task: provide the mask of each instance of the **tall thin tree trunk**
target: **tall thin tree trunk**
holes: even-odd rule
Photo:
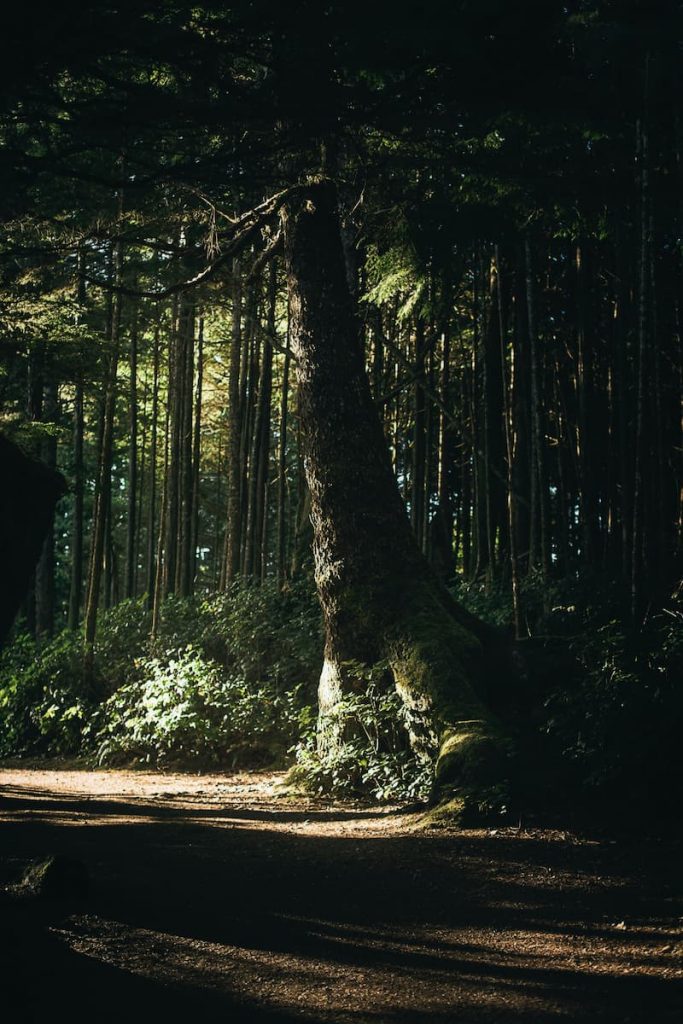
[[[169,405],[170,395],[167,394],[164,435],[163,483],[156,552],[156,568],[152,606],[151,638],[157,637],[161,614],[161,608],[165,595],[165,579],[166,573],[165,564],[166,552],[165,545],[167,526],[167,515],[169,496],[169,483],[170,441],[170,410]]]
[[[164,486],[165,506],[163,560],[163,598],[175,593],[178,567],[179,504],[180,484],[180,462],[182,427],[181,381],[184,365],[183,343],[185,339],[181,327],[178,302],[175,301],[172,315],[172,337],[169,349],[167,403],[168,436],[167,441],[168,460]]]
[[[424,549],[424,537],[423,533],[424,521],[425,477],[425,445],[426,401],[424,389],[420,385],[425,372],[425,333],[422,319],[418,318],[415,329],[415,382],[413,388],[413,431],[411,477],[411,522],[420,546]]]
[[[646,354],[648,334],[649,198],[648,136],[641,119],[637,125],[640,178],[640,238],[638,300],[638,334],[636,420],[634,455],[633,513],[631,567],[631,614],[635,623],[640,619],[643,608],[643,581],[642,577],[643,557],[643,478],[645,422],[646,368]]]
[[[525,242],[527,317],[530,343],[531,383],[532,468],[532,482],[536,482],[534,487],[536,508],[532,505],[532,518],[536,518],[538,525],[538,550],[531,550],[530,561],[536,561],[541,571],[542,580],[545,585],[550,569],[549,525],[548,518],[548,491],[545,464],[545,439],[542,425],[541,394],[541,372],[536,317],[536,288],[530,239],[526,237]]]
[[[125,596],[131,599],[135,594],[135,580],[137,560],[136,541],[138,453],[138,410],[137,387],[138,353],[138,308],[135,304],[130,332],[129,382],[129,425],[127,514],[126,535],[125,582]]]
[[[152,398],[150,451],[149,458],[149,488],[147,518],[147,542],[145,587],[148,608],[151,609],[154,603],[154,597],[156,577],[156,512],[157,490],[157,447],[159,395],[160,343],[160,326],[157,321],[154,337]]]
[[[120,291],[115,289],[112,299],[109,358],[105,382],[105,391],[102,421],[102,436],[98,470],[88,582],[84,621],[84,678],[88,684],[92,684],[94,665],[94,646],[107,536],[107,520],[111,521],[110,511],[112,459],[116,403],[117,375],[120,343],[122,300]],[[113,262],[113,283],[117,289],[121,287],[123,270],[123,245],[120,238],[114,243]],[[119,219],[122,214],[123,195],[119,192]],[[111,550],[106,555],[111,559]]]
[[[253,574],[258,578],[263,578],[265,567],[263,557],[268,525],[268,490],[270,459],[273,342],[275,338],[277,285],[276,265],[273,260],[270,265],[267,325],[264,341],[263,362],[257,414],[259,451],[256,472],[256,500],[254,526]]]
[[[501,264],[499,249],[496,245],[495,258],[497,280],[497,311],[499,322],[501,373],[503,396],[503,410],[506,453],[507,477],[508,536],[513,615],[513,621],[516,639],[522,636],[522,621],[519,571],[517,553],[517,533],[516,500],[514,476],[514,454],[511,415],[511,402],[508,381],[506,347],[506,335],[502,297]]]
[[[241,468],[240,451],[241,429],[240,368],[242,349],[242,290],[241,269],[238,261],[234,259],[232,270],[232,319],[228,387],[228,430],[227,455],[228,483],[227,505],[226,550],[224,584],[229,584],[239,575],[240,565],[241,521]]]
[[[276,554],[278,583],[281,587],[286,580],[287,570],[287,509],[286,504],[287,490],[286,467],[288,420],[288,403],[290,360],[291,356],[290,349],[289,308],[287,314],[287,331],[285,352],[282,371],[282,387],[280,405],[279,428],[277,507],[277,539]]]
[[[82,369],[78,369],[75,385],[72,436],[73,440],[73,512],[71,536],[71,565],[69,599],[67,622],[69,629],[76,630],[79,626],[83,585],[83,561],[84,507],[84,383]],[[77,258],[78,276],[77,274],[76,299],[83,308],[87,300],[85,279],[86,273],[84,249],[79,247]]]
[[[84,518],[84,467],[83,460],[84,438],[84,395],[82,374],[79,372],[75,388],[73,420],[73,449],[74,471],[73,498],[73,515],[71,537],[71,569],[68,616],[68,627],[74,631],[79,624],[83,584],[83,540]]]
[[[48,639],[53,635],[55,623],[55,541],[54,522],[51,521],[44,538],[41,554],[36,570],[35,594],[36,598],[36,636],[40,639]],[[43,401],[43,421],[54,426],[57,420],[58,404],[58,393],[54,367],[51,366],[46,370]],[[57,437],[53,434],[45,439],[42,444],[42,460],[50,470],[55,471],[57,466]]]
[[[178,559],[176,591],[183,597],[188,597],[192,589],[192,568],[194,561],[191,550],[192,537],[193,491],[193,417],[194,391],[194,341],[195,313],[194,306],[188,302],[181,328],[183,335],[181,377],[180,386],[180,428],[178,516]]]
[[[191,577],[193,584],[197,573],[197,554],[200,540],[199,533],[200,492],[201,474],[201,461],[202,447],[201,443],[204,353],[204,318],[202,314],[199,321],[197,348],[197,375],[194,408],[193,446],[192,467],[192,515],[191,538]]]

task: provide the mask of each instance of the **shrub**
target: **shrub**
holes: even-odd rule
[[[81,642],[77,634],[63,633],[40,650],[27,636],[22,636],[0,656],[0,755],[29,754],[75,754],[81,749],[82,729],[92,712],[94,704],[83,683]]]
[[[95,717],[92,733],[99,763],[141,761],[154,764],[171,762],[238,765],[271,764],[279,761],[298,735],[302,711],[297,690],[278,693],[270,683],[254,685],[230,676],[224,668],[206,658],[195,648],[189,646],[170,659],[146,658],[137,666],[141,679],[123,686],[103,704]]]
[[[20,636],[0,657],[0,755],[53,754],[87,754],[97,750],[101,761],[141,758],[149,762],[186,758],[216,763],[273,763],[299,738],[299,717],[305,704],[314,700],[322,643],[319,609],[310,582],[291,585],[283,595],[274,583],[262,586],[234,585],[227,594],[207,600],[169,598],[162,606],[157,636],[150,641],[151,616],[142,600],[125,601],[100,616],[95,643],[94,676],[91,687],[83,684],[82,633],[66,631],[41,648],[26,636]]]
[[[683,772],[680,737],[683,726],[683,618],[663,612],[637,633],[629,634],[617,620],[576,635],[569,644],[576,663],[572,676],[555,681],[544,702],[545,718],[543,727],[572,768],[576,781],[594,788],[619,789],[631,799],[654,799],[661,787],[668,791],[668,780]]]
[[[336,708],[337,724],[348,739],[334,755],[318,756],[315,740],[315,700],[322,648],[320,613],[310,579],[301,579],[282,592],[274,585],[234,584],[227,593],[208,599],[170,599],[163,605],[157,638],[149,641],[150,617],[142,601],[126,601],[101,616],[96,637],[94,686],[84,687],[81,634],[65,632],[41,648],[23,635],[0,655],[0,756],[96,753],[100,761],[188,762],[218,765],[262,765],[282,762],[288,747],[295,756],[297,776],[313,791],[349,795],[364,794],[380,800],[419,799],[430,793],[433,766],[415,758],[408,745],[406,713],[381,664],[371,671],[356,665],[357,691]],[[682,772],[680,735],[683,730],[683,604],[677,597],[636,632],[626,627],[614,585],[597,578],[552,582],[545,589],[536,575],[523,582],[525,618],[533,635],[519,645],[527,671],[495,694],[498,712],[519,735],[519,750],[526,751],[529,776],[552,779],[554,788],[651,800],[656,793],[666,801],[675,772]],[[457,597],[482,617],[505,626],[509,621],[510,605],[506,586],[459,585]]]
[[[266,678],[282,688],[305,683],[309,687],[313,699],[319,675],[323,640],[320,609],[310,579],[302,578],[281,590],[273,580],[259,586],[235,583],[226,594],[203,602],[201,644],[208,655],[216,659],[246,680],[252,682]]]
[[[99,697],[107,696],[126,683],[136,678],[138,660],[148,652],[151,615],[142,599],[129,599],[105,611],[99,618],[95,641],[94,663],[95,669],[93,685]]]
[[[578,576],[543,582],[539,574],[532,574],[523,581],[522,598],[525,624],[530,635],[518,645],[527,670],[512,692],[504,693],[500,711],[509,716],[520,733],[520,748],[531,753],[527,768],[552,780],[555,796],[561,790],[578,795],[583,802],[591,791],[599,798],[650,805],[667,798],[672,777],[683,774],[680,736],[683,731],[683,608],[680,597],[674,594],[664,608],[635,630],[629,623],[627,593],[606,576],[584,572]],[[457,597],[475,613],[502,626],[510,625],[511,611],[508,582],[491,586],[480,583],[456,586]],[[537,770],[540,763],[552,765],[552,775]]]
[[[341,796],[364,795],[380,801],[397,800],[422,800],[427,798],[432,787],[434,774],[431,760],[418,758],[410,748],[408,737],[408,717],[404,705],[395,689],[386,685],[386,665],[378,664],[371,669],[355,664],[349,667],[358,682],[358,690],[339,701],[330,717],[330,726],[346,737],[342,745],[332,752],[321,755],[317,750],[315,726],[311,727],[294,751],[296,758],[295,778],[306,788],[319,794],[326,792]]]

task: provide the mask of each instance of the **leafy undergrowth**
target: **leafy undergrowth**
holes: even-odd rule
[[[356,681],[356,691],[340,701],[326,719],[326,729],[344,737],[344,742],[321,754],[317,740],[317,725],[308,730],[295,749],[296,763],[290,775],[290,781],[313,793],[328,793],[342,797],[365,793],[378,800],[389,801],[397,800],[424,801],[429,797],[434,779],[434,765],[431,759],[416,756],[410,747],[408,716],[404,705],[395,689],[387,684],[387,666],[381,662],[369,669],[357,663],[349,663],[346,668]]]
[[[40,648],[26,636],[19,636],[0,658],[0,757],[86,757],[91,764],[233,768],[296,765],[297,784],[312,792],[386,800],[416,800],[427,794],[431,781],[431,765],[416,760],[409,747],[399,697],[376,683],[377,671],[357,695],[339,706],[336,713],[354,735],[339,754],[320,759],[315,750],[317,685],[322,647],[319,607],[309,581],[302,581],[281,591],[274,585],[233,587],[226,595],[206,601],[169,599],[164,605],[156,638],[150,639],[151,617],[142,601],[125,601],[102,615],[97,632],[94,680],[89,686],[83,680],[82,634],[66,631]]]
[[[672,818],[677,812],[683,766],[683,602],[678,592],[635,628],[629,623],[621,589],[605,578],[583,576],[571,581],[544,581],[533,575],[524,582],[522,601],[527,635],[518,644],[521,670],[513,688],[505,680],[489,694],[498,711],[517,730],[525,764],[521,798],[551,805],[560,802],[590,804],[607,814],[613,806],[619,814],[641,812]],[[511,621],[509,587],[487,587],[482,584],[458,588],[457,597],[479,616],[502,626]]]
[[[288,751],[309,726],[315,695],[321,642],[319,610],[309,586],[293,586],[283,593],[274,586],[233,588],[227,595],[207,601],[169,599],[164,606],[156,638],[150,639],[151,619],[142,601],[126,601],[102,616],[97,632],[94,680],[87,685],[82,674],[82,634],[65,631],[40,649],[24,635],[3,653],[0,665],[0,756],[70,755],[87,754],[99,764],[194,764],[232,767],[285,763]]]
[[[370,671],[357,665],[358,691],[338,705],[331,727],[341,729],[346,741],[334,754],[319,755],[316,748],[316,689],[322,650],[320,614],[310,581],[303,579],[282,592],[273,584],[235,587],[211,601],[171,599],[164,604],[157,636],[150,640],[150,616],[142,602],[124,602],[101,617],[97,636],[94,680],[86,686],[82,670],[82,635],[65,631],[40,648],[23,634],[0,656],[0,757],[87,757],[91,763],[233,768],[294,765],[292,777],[312,792],[387,800],[422,800],[430,793],[433,764],[416,758],[409,748],[404,710],[381,665]],[[514,679],[491,680],[487,697],[516,739],[521,756],[516,801],[525,804],[591,799],[606,807],[616,801],[674,814],[678,779],[683,776],[683,603],[676,595],[637,631],[627,628],[611,588],[597,581],[541,587],[533,577],[525,583],[523,601],[529,636],[519,644],[521,670]],[[511,613],[505,587],[460,586],[456,596],[482,617],[505,626]]]

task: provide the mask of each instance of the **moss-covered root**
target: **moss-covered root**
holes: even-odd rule
[[[422,824],[429,827],[448,825],[473,825],[498,818],[507,811],[510,793],[510,772],[513,752],[511,742],[493,722],[472,719],[451,725],[444,734],[436,764],[434,790],[432,796],[432,805],[423,817]]]
[[[507,793],[511,745],[498,723],[478,697],[470,679],[481,656],[480,643],[427,595],[418,611],[405,616],[386,642],[387,657],[399,692],[409,713],[411,741],[416,750],[436,758],[433,819],[440,817],[458,823],[503,807]]]
[[[449,725],[443,732],[435,770],[435,791],[447,791],[455,785],[464,789],[469,789],[479,786],[487,789],[502,783],[509,770],[510,743],[495,724],[489,720],[465,720]]]
[[[496,728],[486,721],[461,721],[449,727],[444,734],[436,764],[435,781],[429,808],[420,819],[420,827],[458,826],[465,827],[500,819],[508,808],[510,792],[510,772],[512,757],[512,743]]]

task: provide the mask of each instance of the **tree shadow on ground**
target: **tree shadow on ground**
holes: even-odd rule
[[[324,832],[325,823],[373,816],[360,811],[288,812],[221,805],[168,807],[155,800],[70,798],[45,791],[5,791],[1,804],[4,855],[13,868],[48,851],[79,858],[88,865],[94,885],[85,915],[51,914],[59,930],[50,932],[35,922],[8,941],[15,999],[30,1013],[14,1020],[44,1020],[46,1006],[72,1020],[219,1020],[285,1023],[302,1015],[281,999],[282,991],[299,991],[315,1004],[307,1019],[390,1022],[455,1021],[538,1022],[564,1018],[617,1022],[679,1022],[683,1008],[682,979],[663,975],[657,947],[681,941],[671,924],[677,848],[519,839],[483,833],[437,835]],[[312,998],[322,984],[342,984],[367,988],[341,1012]],[[616,924],[628,917],[628,956],[618,952]],[[296,830],[303,821],[321,824],[321,832]],[[239,973],[239,994],[230,987],[234,971]]]

